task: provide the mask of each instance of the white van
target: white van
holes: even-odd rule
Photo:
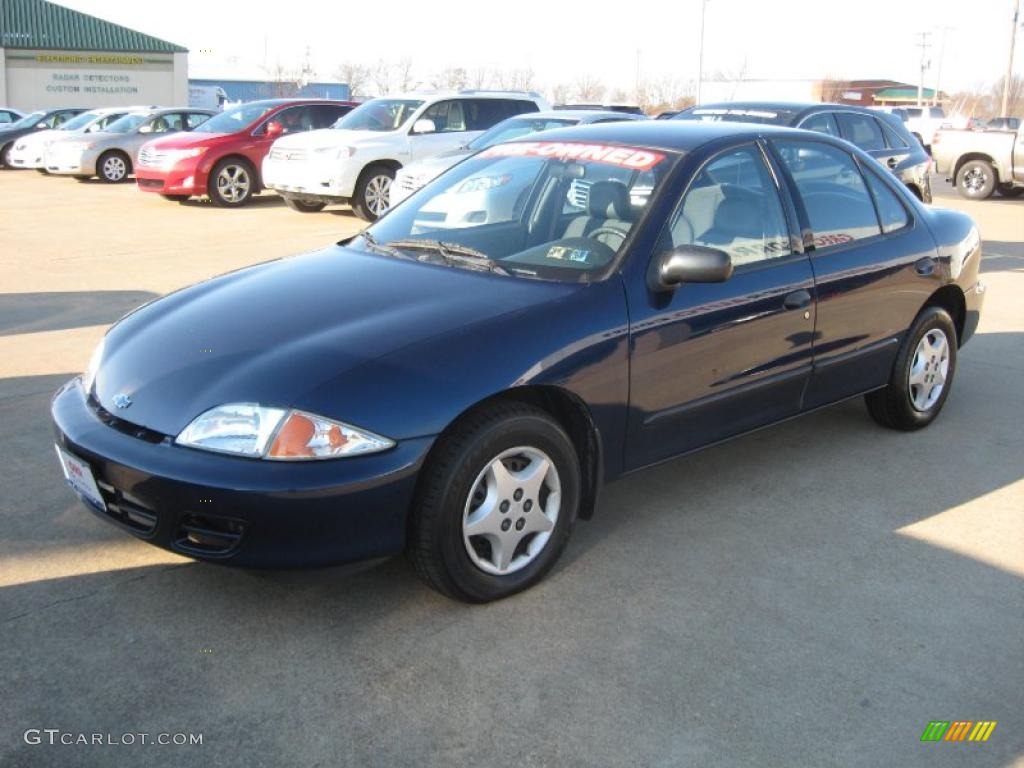
[[[364,103],[337,121],[332,128],[285,136],[275,142],[263,162],[262,175],[264,186],[279,192],[293,209],[304,212],[320,211],[330,203],[350,203],[356,215],[371,222],[384,213],[389,205],[391,183],[397,170],[406,164],[461,147],[495,124],[514,115],[550,109],[550,105],[536,92],[463,90],[456,92],[418,92],[381,97]]]

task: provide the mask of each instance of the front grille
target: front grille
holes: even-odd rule
[[[306,150],[293,148],[285,148],[273,147],[269,154],[271,160],[300,162],[306,160],[307,154]]]
[[[164,181],[160,179],[150,179],[137,177],[137,182],[140,187],[151,188],[163,188],[164,184]]]
[[[151,534],[155,531],[158,518],[157,513],[138,498],[115,487],[101,480],[96,479],[97,486],[106,504],[106,511],[101,513],[118,523],[143,536]]]
[[[170,439],[167,435],[132,423],[119,418],[108,411],[97,401],[94,395],[90,394],[88,404],[98,419],[106,425],[120,432],[156,445]]]
[[[204,515],[187,514],[182,517],[174,542],[174,548],[185,553],[209,556],[226,556],[237,548],[245,529],[244,521],[234,519]]]

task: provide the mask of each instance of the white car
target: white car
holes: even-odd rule
[[[111,123],[129,113],[146,108],[145,107],[117,107],[97,109],[82,113],[72,118],[57,128],[30,133],[17,140],[11,150],[9,155],[11,167],[32,168],[45,172],[45,157],[47,149],[53,142],[70,136],[81,135],[102,131]]]
[[[398,170],[390,190],[390,205],[394,206],[448,169],[467,157],[492,145],[509,141],[525,135],[566,126],[648,119],[645,115],[617,112],[606,110],[576,109],[558,109],[550,111],[527,114],[508,118],[459,148],[406,166]]]
[[[537,93],[465,90],[456,92],[417,92],[378,98],[366,102],[338,120],[332,128],[285,136],[277,140],[263,161],[262,176],[264,186],[278,192],[293,209],[305,212],[319,211],[330,203],[350,203],[356,215],[371,222],[384,213],[389,206],[390,190],[396,171],[408,163],[459,148],[499,122],[514,115],[550,109],[550,105]]]

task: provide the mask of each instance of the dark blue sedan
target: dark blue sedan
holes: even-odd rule
[[[865,395],[869,414],[883,426],[912,431],[935,420],[950,392],[959,349],[976,330],[984,289],[978,278],[981,244],[975,224],[964,214],[926,208],[870,157],[846,142],[800,130],[723,123],[689,124],[650,121],[571,128],[489,148],[443,174],[355,238],[310,254],[263,264],[195,285],[137,309],[110,329],[85,372],[58,391],[52,406],[60,461],[69,483],[99,515],[151,543],[197,558],[250,566],[315,566],[407,552],[425,581],[448,595],[476,602],[502,597],[533,584],[554,566],[577,519],[593,515],[601,485],[624,474],[850,397]]]

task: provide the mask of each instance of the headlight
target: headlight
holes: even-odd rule
[[[68,142],[63,145],[68,151],[77,152],[81,152],[90,149],[94,144],[90,142]]]
[[[348,158],[355,154],[356,149],[350,146],[338,147],[333,147],[329,146],[315,149],[314,153],[321,157],[332,157],[339,160]]]
[[[85,370],[82,375],[82,384],[87,396],[91,393],[95,380],[98,368],[102,359],[105,343],[105,335],[97,345],[92,354]]]
[[[391,440],[337,421],[296,410],[264,407],[251,403],[235,403],[214,408],[200,415],[175,438],[177,444],[200,449],[271,460],[302,460],[335,458],[379,452],[395,446]]]
[[[455,193],[466,193],[484,191],[505,185],[511,181],[512,176],[508,174],[493,176],[476,177],[469,179],[459,186]]]
[[[201,156],[208,148],[206,147],[196,147],[188,149],[175,150],[170,153],[170,156],[176,161]]]

